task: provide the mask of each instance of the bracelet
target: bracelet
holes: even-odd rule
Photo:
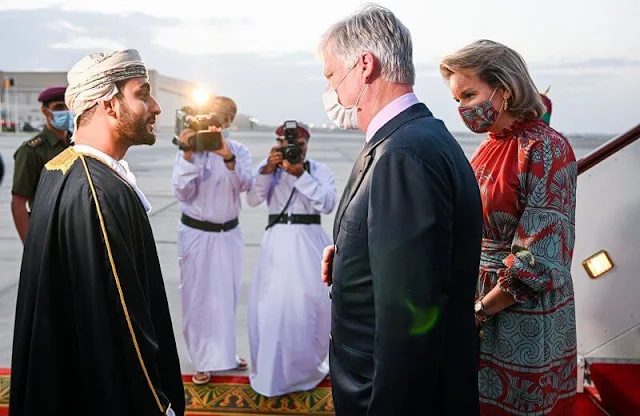
[[[223,160],[225,164],[234,162],[236,159],[236,155],[232,153],[231,157],[228,159],[223,159]]]
[[[483,296],[479,296],[481,297],[477,298],[474,304],[474,315],[476,320],[481,324],[483,324],[487,321],[488,321],[490,317],[484,312]]]
[[[491,319],[491,316],[489,316],[481,312],[477,312],[479,313],[475,313],[475,317],[482,325]]]

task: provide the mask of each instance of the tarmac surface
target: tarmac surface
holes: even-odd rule
[[[191,373],[195,371],[189,359],[181,330],[181,311],[179,291],[179,273],[176,243],[177,226],[180,215],[180,205],[172,193],[171,180],[174,159],[177,148],[171,142],[172,134],[171,130],[159,130],[157,143],[152,146],[141,146],[130,149],[125,158],[153,208],[150,216],[164,277],[183,373]],[[11,188],[13,173],[13,154],[18,145],[33,135],[24,133],[0,133],[0,152],[5,164],[5,176],[0,187],[0,367],[10,367],[16,296],[22,253],[22,246],[14,226],[10,208]],[[254,208],[249,207],[243,194],[243,207],[240,218],[245,245],[242,285],[236,320],[238,354],[249,361],[249,348],[246,319],[248,286],[254,274],[267,217],[265,204]],[[327,163],[334,176],[339,198],[349,175],[353,163],[362,146],[364,137],[361,133],[313,133],[309,144],[308,157]],[[230,137],[247,145],[251,151],[254,170],[275,143],[275,136],[267,132],[236,131]],[[460,134],[458,140],[469,158],[480,142],[480,138]],[[600,143],[591,141],[574,147],[577,157],[581,157]],[[332,235],[333,215],[323,215],[322,224],[328,235]],[[223,374],[244,374],[249,372],[228,371]]]

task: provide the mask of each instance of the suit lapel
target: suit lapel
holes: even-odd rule
[[[353,169],[344,191],[339,205],[338,214],[336,217],[336,225],[338,225],[346,209],[359,187],[372,160],[372,156],[368,153],[368,146],[365,147],[359,156]]]
[[[373,161],[372,151],[401,126],[405,123],[411,120],[422,117],[431,116],[431,113],[424,104],[420,103],[412,106],[395,117],[378,130],[369,142],[365,144],[356,161],[353,168],[344,190],[335,216],[333,233],[334,235],[334,241],[336,241],[340,223],[346,209],[353,198]]]
[[[334,240],[336,239],[340,221],[348,204],[352,198],[355,191],[361,182],[364,175],[363,170],[365,159],[368,154],[368,147],[365,143],[365,145],[357,157],[349,177],[346,184],[339,203],[334,222]]]

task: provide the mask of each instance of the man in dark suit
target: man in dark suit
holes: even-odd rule
[[[479,190],[472,170],[461,148],[446,128],[412,92],[415,75],[410,32],[389,10],[376,6],[368,6],[356,14],[332,26],[325,35],[320,46],[329,87],[323,98],[327,115],[341,128],[358,129],[366,133],[366,140],[346,185],[335,217],[334,246],[326,247],[323,260],[323,280],[332,286],[332,325],[330,355],[331,380],[337,416],[428,415],[478,415],[477,366],[477,339],[473,305],[479,265],[482,221]]]

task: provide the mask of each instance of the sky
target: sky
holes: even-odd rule
[[[99,1],[0,0],[0,70],[10,71],[45,70],[66,71],[84,55],[98,51],[137,48],[149,68],[158,70],[161,74],[198,83],[212,93],[230,96],[237,102],[240,112],[255,116],[263,123],[277,124],[286,119],[296,119],[318,125],[328,122],[320,99],[326,86],[321,65],[315,54],[320,37],[331,24],[356,11],[365,2],[348,0],[299,1],[263,0],[209,1]],[[442,57],[478,39],[492,39],[512,47],[525,58],[534,81],[542,92],[551,85],[549,95],[554,105],[551,125],[566,133],[620,133],[640,123],[638,104],[640,90],[640,0],[539,0],[532,2],[509,0],[390,1],[377,2],[391,10],[411,30],[417,78],[414,89],[419,98],[453,131],[465,131],[450,92],[437,71]]]

